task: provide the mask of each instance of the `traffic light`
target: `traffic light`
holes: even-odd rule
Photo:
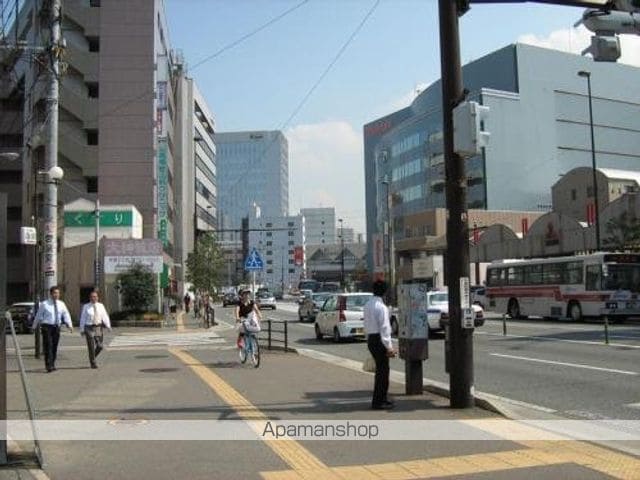
[[[484,129],[484,123],[489,114],[489,107],[483,106],[477,102],[471,101],[465,101],[456,106],[453,111],[454,135],[454,151],[459,155],[463,157],[470,157],[480,154],[482,148],[488,145],[490,137],[490,133]]]

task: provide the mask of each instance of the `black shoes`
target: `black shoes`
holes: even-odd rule
[[[386,401],[379,404],[372,404],[372,409],[375,410],[389,410],[394,408],[394,403],[389,401]]]
[[[93,363],[95,364],[91,364],[91,368],[93,369],[97,369],[98,368],[97,364]]]

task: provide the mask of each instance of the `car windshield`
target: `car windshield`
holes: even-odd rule
[[[433,304],[441,304],[448,303],[448,293],[436,293],[438,294],[434,294],[430,295],[430,303]]]
[[[259,292],[257,296],[262,299],[266,298],[270,298],[272,295],[270,293],[266,292]]]

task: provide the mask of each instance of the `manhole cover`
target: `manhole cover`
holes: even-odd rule
[[[146,369],[141,369],[138,371],[145,373],[162,373],[179,371],[181,369],[177,368],[150,368]]]
[[[140,359],[154,359],[167,358],[170,356],[169,355],[149,354],[147,355],[137,355],[133,358]]]

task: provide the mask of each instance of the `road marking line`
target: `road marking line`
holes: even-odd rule
[[[177,331],[183,331],[185,330],[184,319],[184,312],[181,312],[177,315],[176,320],[176,325]]]
[[[639,408],[640,410],[640,402],[636,403],[630,403],[625,405],[626,407],[635,408]]]
[[[625,348],[640,349],[640,345],[636,345],[616,343],[605,344],[604,341],[600,342],[593,341],[573,340],[566,339],[555,337],[529,336],[525,335],[515,335],[511,334],[503,335],[500,333],[495,333],[474,331],[474,335],[480,335],[493,336],[507,338],[514,338],[533,339],[545,341],[556,341],[560,342],[602,346],[609,347],[620,347]]]
[[[264,414],[247,399],[205,365],[192,356],[183,351],[175,349],[168,350],[185,364],[243,419],[248,420],[253,429],[261,436],[268,417]],[[323,464],[318,458],[296,441],[292,440],[276,440],[264,439],[265,443],[286,463],[291,466],[294,471],[309,470],[328,471],[328,467]]]
[[[528,357],[518,356],[503,354],[496,353],[492,353],[489,355],[504,358],[522,360],[532,362],[565,366],[600,371],[623,374],[628,375],[639,375],[639,373],[637,372],[622,370],[591,366],[589,365],[572,363],[555,361],[539,359]]]

